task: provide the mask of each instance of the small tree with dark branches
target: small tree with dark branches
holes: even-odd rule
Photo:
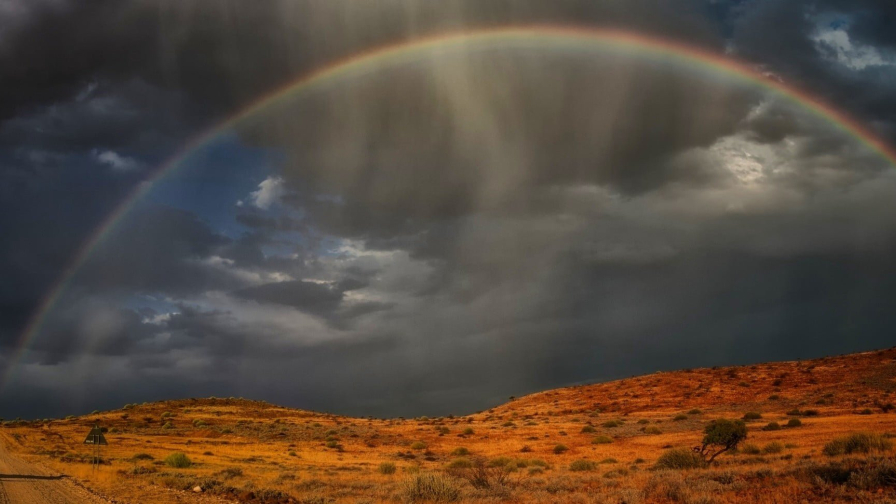
[[[746,424],[741,420],[737,420],[717,419],[709,423],[705,428],[703,442],[698,452],[703,456],[707,464],[712,463],[716,457],[722,453],[736,448],[738,444],[745,440],[747,436],[747,431]]]

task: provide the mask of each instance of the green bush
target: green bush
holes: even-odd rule
[[[469,450],[467,448],[463,447],[459,447],[455,449],[451,452],[452,457],[453,456],[466,456],[470,454]]]
[[[686,448],[676,448],[667,451],[660,456],[655,464],[655,468],[660,469],[687,469],[700,468],[705,466],[705,461],[701,455]]]
[[[379,473],[386,475],[390,475],[396,473],[396,465],[391,462],[384,462],[378,465],[378,469]]]
[[[183,453],[179,452],[175,452],[167,456],[164,460],[165,464],[170,467],[179,468],[186,468],[191,466],[192,464],[191,460]]]
[[[618,421],[611,421],[613,420],[605,422],[601,425],[605,428],[614,428],[618,427],[622,425],[622,423]]]
[[[561,454],[567,451],[568,451],[568,447],[562,444],[558,444],[553,448],[553,452],[556,454]]]
[[[597,436],[592,440],[592,444],[611,444],[613,441],[613,439],[607,436]]]
[[[662,433],[660,429],[654,426],[650,426],[643,429],[643,433],[650,435],[658,435]]]
[[[460,497],[460,491],[454,481],[449,477],[444,475],[432,473],[417,474],[412,476],[403,483],[400,493],[404,500],[408,502],[452,502],[457,501]]]
[[[473,429],[468,427],[469,428],[463,429],[465,430],[461,433],[464,435],[472,435],[474,434],[474,430]]]
[[[473,465],[471,461],[466,458],[460,457],[451,461],[447,466],[448,469],[462,469],[471,468]]]
[[[426,448],[427,447],[426,443],[425,443],[421,441],[416,441],[410,445],[410,448],[416,450],[421,450]]]
[[[589,471],[594,470],[598,465],[592,461],[584,460],[576,460],[570,464],[569,469],[572,471]]]
[[[594,427],[590,426],[591,425],[587,425],[583,427],[580,432],[583,433],[594,433],[595,431]]]
[[[892,449],[893,445],[892,441],[880,434],[876,433],[855,433],[848,436],[835,439],[824,446],[823,451],[825,455],[832,456],[857,453],[869,453],[873,451],[888,451]]]

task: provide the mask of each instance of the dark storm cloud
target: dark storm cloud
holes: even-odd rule
[[[524,5],[511,1],[480,2],[472,0],[458,0],[436,3],[417,0],[392,0],[367,6],[352,2],[279,1],[248,4],[238,0],[213,2],[89,0],[27,3],[7,14],[11,28],[0,40],[0,79],[5,85],[0,117],[8,117],[36,104],[61,100],[75,95],[81,87],[96,79],[127,79],[137,75],[155,83],[182,89],[214,115],[220,114],[325,61],[374,45],[449,29],[496,24],[543,23],[589,23],[629,27],[712,43],[718,40],[698,1],[676,2],[640,0],[633,2],[605,2],[565,1]]]
[[[207,289],[239,286],[239,282],[213,271],[202,261],[214,255],[216,250],[228,244],[230,240],[215,233],[194,215],[186,211],[167,208],[160,208],[137,213],[129,218],[128,225],[116,228],[91,255],[90,259],[79,273],[78,283],[99,290],[112,290],[119,289],[135,292],[153,292],[186,294],[200,292]]]
[[[269,209],[239,208],[232,229],[216,229],[187,210],[142,207],[102,243],[35,338],[18,383],[0,396],[0,408],[23,414],[65,414],[129,402],[195,395],[237,395],[353,414],[456,414],[484,408],[513,395],[583,380],[610,378],[663,369],[821,355],[886,345],[894,321],[888,301],[896,297],[894,183],[881,160],[846,135],[767,94],[673,65],[622,56],[494,49],[448,54],[365,76],[272,112],[239,132],[245,144],[283,152],[282,176],[290,193]],[[8,342],[91,228],[142,175],[111,170],[91,156],[104,148],[152,167],[181,137],[317,66],[365,48],[450,29],[532,22],[625,27],[733,54],[815,92],[886,134],[896,100],[886,67],[853,71],[838,64],[813,40],[815,12],[843,11],[852,40],[887,49],[887,6],[866,2],[673,2],[669,1],[451,2],[91,2],[28,3],[0,37],[0,82],[10,84],[0,103],[0,210],[5,244],[0,259],[3,340]]]

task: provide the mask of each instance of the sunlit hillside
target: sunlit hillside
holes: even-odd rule
[[[535,393],[470,416],[404,419],[349,418],[234,398],[193,399],[126,405],[122,409],[77,417],[29,422],[7,421],[0,433],[19,455],[66,475],[113,502],[264,502],[323,503],[450,502],[690,503],[781,502],[889,502],[896,497],[896,472],[891,439],[896,432],[896,348],[887,350],[813,360],[658,373],[617,381]],[[704,428],[714,419],[745,419],[748,438],[706,467],[685,455],[701,445]],[[81,443],[94,423],[108,430],[99,469],[91,466],[92,447]]]

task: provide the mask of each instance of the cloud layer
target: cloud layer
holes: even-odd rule
[[[0,404],[9,415],[56,415],[173,396],[240,395],[350,414],[400,415],[466,413],[533,390],[664,369],[802,357],[890,345],[896,240],[896,174],[886,161],[840,129],[780,96],[717,75],[643,57],[598,50],[564,51],[496,45],[430,53],[416,62],[350,79],[261,115],[194,156],[181,171],[159,185],[105,238],[74,277],[0,393]],[[451,29],[536,22],[621,27],[721,51],[813,92],[851,113],[887,140],[896,140],[895,42],[880,20],[895,13],[886,2],[661,2],[387,2],[374,8],[339,2],[94,2],[47,1],[0,6],[0,80],[11,83],[0,103],[0,274],[0,363],[5,367],[26,321],[98,223],[187,138],[253,99],[327,61],[378,45]],[[88,19],[93,31],[75,30]]]

